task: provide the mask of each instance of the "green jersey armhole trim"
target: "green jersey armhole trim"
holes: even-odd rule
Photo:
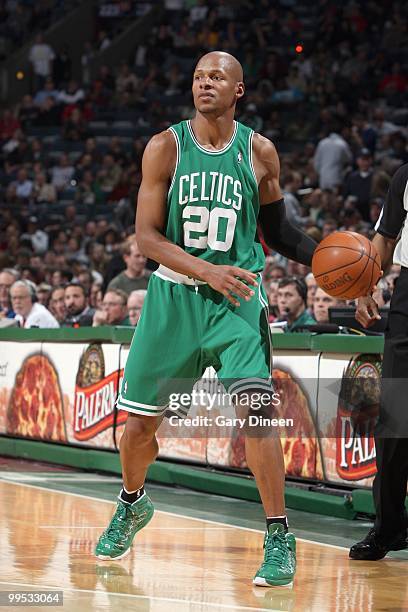
[[[177,133],[173,127],[169,127],[168,129],[173,135],[176,143],[177,155],[176,159],[176,163],[172,179],[168,192],[168,196],[169,196],[173,188],[175,181],[176,175],[180,160],[180,143],[179,138]]]
[[[254,132],[252,129],[249,134],[248,144],[249,154],[249,159],[251,171],[256,185],[258,189],[258,183],[255,171],[253,164],[253,140]]]
[[[194,143],[198,149],[207,154],[212,155],[219,155],[224,153],[231,147],[235,140],[236,135],[238,130],[238,123],[234,119],[234,130],[232,136],[230,140],[222,149],[215,151],[211,151],[203,147],[197,140],[193,131],[191,124],[191,120],[187,120],[186,123],[191,137]]]

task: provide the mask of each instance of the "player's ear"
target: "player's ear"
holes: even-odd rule
[[[243,82],[238,82],[236,85],[236,96],[237,100],[241,98],[244,95],[245,91],[245,87]]]

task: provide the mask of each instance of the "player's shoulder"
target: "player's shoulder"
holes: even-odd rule
[[[268,173],[272,171],[274,174],[279,171],[279,158],[274,143],[266,137],[258,133],[254,133],[253,140],[253,156],[255,161],[260,163],[265,168]]]
[[[152,136],[148,142],[146,146],[146,151],[151,154],[155,155],[159,154],[174,153],[176,152],[176,144],[175,139],[171,131],[167,129]]]
[[[253,138],[253,151],[256,156],[263,160],[267,160],[275,157],[277,154],[276,148],[273,142],[268,138],[259,133],[255,132]]]
[[[145,176],[147,171],[153,175],[165,178],[171,175],[174,170],[177,157],[177,146],[174,137],[170,131],[171,130],[165,130],[153,136],[148,142],[145,149],[143,159],[143,171]]]

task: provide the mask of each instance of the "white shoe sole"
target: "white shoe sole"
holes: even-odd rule
[[[127,556],[130,552],[130,546],[123,554],[115,557],[108,556],[106,555],[96,555],[97,558],[101,560],[108,560],[113,561],[117,560],[122,559]]]
[[[292,588],[293,586],[293,580],[289,583],[280,585],[272,585],[267,582],[264,578],[260,577],[255,577],[253,580],[253,584],[257,586],[275,588]]]

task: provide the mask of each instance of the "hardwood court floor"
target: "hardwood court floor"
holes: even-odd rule
[[[257,531],[158,511],[149,525],[137,535],[131,554],[123,560],[115,562],[99,561],[93,557],[93,549],[98,536],[105,527],[114,509],[114,503],[0,480],[0,590],[36,590],[50,588],[64,590],[64,607],[51,609],[67,611],[90,611],[203,612],[229,610],[264,610],[356,612],[399,611],[408,610],[408,560],[394,558],[375,563],[349,562],[346,549],[302,540],[298,542],[298,570],[293,589],[252,587],[251,578],[261,559],[263,534]]]

